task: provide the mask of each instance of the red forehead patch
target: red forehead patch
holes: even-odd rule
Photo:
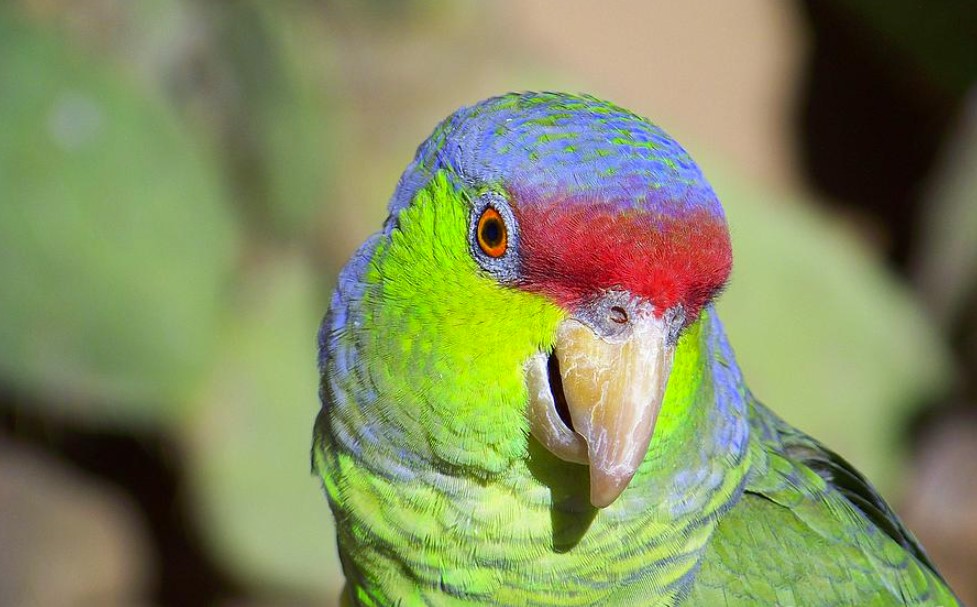
[[[683,304],[689,319],[693,319],[724,284],[731,270],[732,254],[728,230],[725,221],[704,209],[695,209],[681,216],[657,215],[639,210],[622,210],[617,204],[575,204],[529,205],[515,210],[519,221],[520,237],[522,288],[547,295],[564,307],[571,308],[591,300],[607,289],[621,288],[653,303],[658,314],[677,304]]]

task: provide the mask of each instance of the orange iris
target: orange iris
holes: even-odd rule
[[[491,207],[487,207],[480,216],[477,225],[477,240],[480,248],[488,257],[499,258],[507,251],[507,234],[505,224],[503,219],[497,210]]]

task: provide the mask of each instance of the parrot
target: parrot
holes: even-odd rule
[[[714,306],[733,269],[731,236],[719,198],[685,149],[655,123],[590,95],[545,92],[507,93],[460,109],[441,122],[419,148],[394,189],[382,229],[366,240],[343,268],[317,336],[320,408],[314,424],[311,464],[333,513],[339,555],[346,581],[341,600],[345,605],[680,606],[956,606],[959,602],[921,546],[866,478],[840,456],[786,422],[751,395]]]

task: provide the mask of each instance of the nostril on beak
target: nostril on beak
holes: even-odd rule
[[[619,306],[612,306],[609,311],[609,317],[611,321],[617,324],[625,324],[628,322],[629,318],[627,311],[623,307]]]

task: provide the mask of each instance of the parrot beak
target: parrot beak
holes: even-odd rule
[[[611,317],[605,322],[600,313],[567,318],[558,326],[553,356],[540,354],[529,360],[526,370],[530,396],[529,411],[531,432],[537,440],[558,457],[567,461],[590,465],[590,500],[594,507],[603,508],[613,503],[625,489],[646,455],[661,406],[673,359],[676,329],[681,323],[681,315],[667,313],[657,318],[647,306],[616,306],[609,307]]]

